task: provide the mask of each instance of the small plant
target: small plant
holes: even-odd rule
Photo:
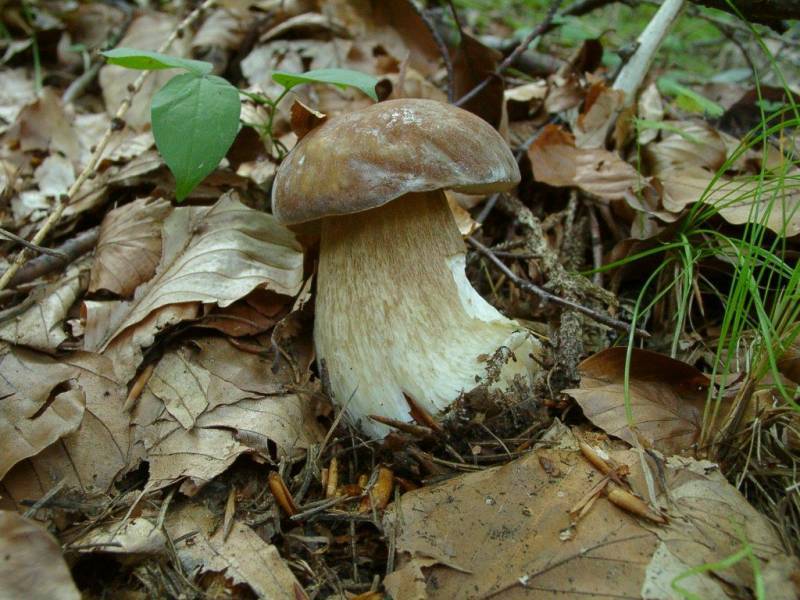
[[[152,128],[157,148],[176,180],[176,198],[180,202],[208,175],[216,168],[232,144],[239,130],[241,105],[240,94],[269,109],[268,123],[258,130],[267,141],[271,152],[274,147],[279,160],[287,150],[273,138],[272,128],[278,105],[295,86],[310,83],[328,83],[342,88],[353,87],[377,101],[375,87],[378,79],[363,73],[345,69],[319,69],[300,74],[274,71],[271,78],[284,89],[275,100],[262,95],[243,92],[224,79],[211,74],[213,67],[211,63],[129,48],[117,48],[103,53],[109,63],[130,69],[145,70],[179,69],[185,72],[175,76],[159,89],[153,97],[151,107]]]

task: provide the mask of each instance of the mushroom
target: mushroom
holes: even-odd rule
[[[391,429],[368,418],[371,414],[411,423],[408,397],[431,415],[439,418],[461,394],[476,388],[487,377],[487,359],[505,347],[511,356],[489,384],[502,390],[519,375],[528,381],[536,367],[535,355],[541,351],[538,342],[516,322],[503,316],[474,290],[465,275],[465,247],[446,200],[444,188],[473,194],[509,190],[520,181],[518,166],[507,144],[491,126],[470,112],[433,100],[401,99],[380,103],[327,121],[304,136],[279,167],[273,184],[272,207],[276,218],[289,226],[321,219],[314,341],[318,360],[324,362],[334,401],[345,408],[348,418],[370,436],[383,437]]]

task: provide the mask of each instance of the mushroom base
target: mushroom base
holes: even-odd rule
[[[518,375],[528,379],[537,366],[532,356],[540,351],[540,345],[518,323],[503,316],[472,288],[465,275],[465,247],[442,191],[407,194],[377,209],[341,217],[328,217],[323,220],[317,288],[314,338],[318,360],[323,361],[335,403],[347,407],[348,417],[366,433],[380,438],[391,430],[367,417],[377,415],[410,423],[412,419],[405,394],[434,416],[441,415],[461,394],[479,386],[487,374],[487,359],[503,346],[513,353],[491,385],[502,388]]]

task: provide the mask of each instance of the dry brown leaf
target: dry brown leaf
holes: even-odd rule
[[[77,382],[77,387],[85,396],[85,409],[77,430],[63,437],[56,443],[50,445],[31,458],[20,463],[3,478],[0,494],[18,508],[22,500],[39,498],[59,482],[86,495],[105,493],[119,474],[127,467],[135,462],[131,454],[130,418],[122,409],[128,388],[114,379],[113,366],[108,359],[87,353],[77,353],[64,359],[60,368],[69,368]]]
[[[732,224],[761,223],[779,235],[790,237],[800,233],[800,169],[794,168],[783,176],[772,177],[768,175],[763,182],[754,177],[733,179],[723,176],[714,181],[714,173],[702,167],[694,165],[686,165],[660,173],[659,177],[663,187],[663,204],[666,209],[676,213],[701,200],[715,208],[721,217]]]
[[[454,98],[459,99],[491,76],[491,82],[483,88],[480,92],[465,103],[461,107],[479,116],[492,125],[495,129],[499,129],[503,118],[504,102],[504,83],[502,78],[495,73],[497,66],[503,57],[500,52],[486,46],[466,32],[462,32],[459,46],[453,58],[453,76]]]
[[[389,2],[374,0],[329,0],[322,5],[322,14],[343,24],[355,39],[368,43],[372,46],[380,46],[398,61],[403,60],[408,56],[408,65],[427,77],[435,74],[441,61],[441,55],[433,34],[412,3],[408,0],[396,0]]]
[[[557,125],[547,125],[528,151],[535,179],[553,186],[576,186],[591,194],[607,200],[620,199],[639,190],[646,184],[646,180],[629,164],[624,161],[616,154],[603,149],[585,149],[576,147],[574,137]]]
[[[725,558],[740,549],[743,537],[751,543],[757,559],[763,563],[783,554],[780,540],[769,522],[746,502],[720,474],[699,475],[687,469],[665,468],[664,479],[668,490],[658,489],[658,502],[669,510],[670,522],[662,527],[643,521],[616,507],[604,497],[598,498],[576,526],[570,523],[569,511],[604,477],[577,452],[566,448],[577,443],[568,432],[555,440],[557,448],[547,448],[547,457],[558,466],[563,476],[554,478],[541,467],[538,450],[503,467],[481,471],[407,493],[387,513],[383,524],[388,535],[396,537],[400,561],[398,569],[383,581],[392,597],[416,598],[575,598],[580,597],[674,599],[674,590],[662,587],[691,568]],[[724,583],[753,590],[754,576],[746,559],[726,570],[697,574],[680,582],[687,588],[708,590],[707,599],[728,598]],[[637,452],[608,446],[604,450],[610,458],[629,469],[634,489],[646,489]]]
[[[650,84],[643,90],[638,99],[637,108],[638,117],[652,123],[657,123],[664,120],[664,107],[660,93],[655,82]],[[638,132],[637,142],[640,146],[644,146],[658,138],[659,130],[653,127],[641,127]]]
[[[589,149],[598,148],[605,148],[606,142],[606,134],[608,130],[608,122],[617,115],[624,102],[624,92],[607,87],[603,81],[599,81],[591,86],[587,92],[583,112],[577,117],[572,130],[574,134],[576,147]]]
[[[177,25],[175,18],[168,13],[141,13],[130,23],[125,35],[119,43],[120,47],[134,48],[142,50],[157,51]],[[98,78],[102,91],[106,109],[109,115],[114,115],[120,105],[130,94],[128,88],[138,77],[140,72],[113,65],[105,65],[100,70]],[[172,70],[154,72],[149,76],[138,93],[134,97],[130,108],[125,115],[125,121],[134,130],[141,131],[150,126],[150,104],[153,94],[175,75]],[[190,31],[186,31],[170,47],[169,54],[182,57],[187,55],[191,39]]]
[[[73,165],[67,158],[57,154],[54,154],[47,157],[36,169],[34,173],[34,179],[38,185],[40,192],[47,197],[59,198],[62,194],[66,194],[69,188],[75,180],[75,173]]]
[[[20,150],[25,151],[60,152],[76,164],[80,157],[80,145],[76,134],[72,126],[71,119],[66,113],[60,99],[54,90],[48,87],[44,89],[35,102],[25,107],[19,115],[15,127],[15,133],[18,137],[20,142]]]
[[[636,433],[630,429],[626,416],[624,381],[626,349],[621,347],[607,349],[584,360],[579,366],[581,377],[580,389],[564,390],[577,400],[589,420],[609,434],[623,439],[633,445],[637,434],[651,446],[669,455],[691,452],[700,432],[703,409],[709,382],[705,375],[690,365],[654,352],[638,349],[633,349],[630,367],[630,401]]]
[[[663,121],[662,140],[648,144],[645,148],[644,155],[650,161],[653,172],[657,175],[673,169],[682,169],[688,167],[704,167],[712,171],[719,169],[725,161],[728,151],[725,141],[719,132],[709,125],[703,122],[685,121]]]
[[[87,288],[89,261],[84,260],[72,265],[62,277],[53,283],[34,290],[31,294],[31,304],[26,310],[0,324],[0,339],[14,344],[52,353],[68,338],[64,325],[69,310]]]
[[[102,223],[90,279],[89,292],[95,292],[103,288],[124,297],[129,297],[138,286],[153,277],[161,256],[161,228],[164,220],[172,209],[170,203],[164,199],[143,198],[108,212]]]
[[[170,513],[166,521],[166,528],[171,538],[180,541],[175,544],[175,551],[186,573],[222,573],[236,584],[247,584],[258,598],[281,600],[298,600],[295,590],[302,589],[291,571],[274,546],[266,542],[251,529],[239,521],[234,522],[226,538],[223,528],[217,528],[217,517],[202,505],[188,505]]]
[[[35,101],[36,97],[34,80],[28,76],[28,69],[24,68],[13,69],[5,68],[0,73],[0,119],[5,122],[0,127],[0,133],[4,132],[10,125],[14,124],[24,107]]]
[[[84,548],[78,551],[82,553],[95,553],[137,555],[151,555],[166,554],[167,548],[167,541],[163,532],[151,521],[143,517],[138,517],[122,523],[116,522],[101,525],[92,529],[84,535],[75,540],[71,545]]]
[[[271,375],[270,362],[262,358],[233,349],[224,339],[199,340],[191,347],[168,352],[159,362],[138,402],[134,415],[137,438],[144,447],[150,466],[149,470],[151,485],[160,487],[180,479],[187,479],[182,489],[186,493],[191,494],[224,470],[241,454],[257,452],[268,458],[270,441],[276,444],[279,454],[291,455],[317,441],[321,434],[310,410],[308,399],[287,390],[283,381]],[[247,388],[241,388],[231,382],[231,368],[245,383]],[[226,363],[215,360],[227,356]]]
[[[249,15],[247,10],[241,10],[227,9],[223,7],[212,12],[205,20],[196,34],[191,44],[193,48],[213,47],[227,49],[235,49],[239,47],[247,32],[247,22]]]
[[[0,597],[9,600],[17,599],[36,600],[80,600],[81,595],[74,583],[69,569],[62,555],[61,547],[57,540],[40,525],[13,512],[0,511],[0,588]]]
[[[191,303],[228,306],[259,286],[291,297],[299,291],[302,283],[303,253],[293,234],[270,215],[245,207],[231,194],[226,194],[212,207],[188,207],[175,209],[165,221],[162,236],[162,254],[156,276],[146,284],[138,287],[133,301],[113,303],[103,319],[97,310],[87,313],[86,348],[92,350],[103,349],[125,330],[140,323],[155,311],[169,305]]]
[[[77,430],[83,418],[85,406],[85,397],[82,391],[73,387],[61,390],[62,385],[75,377],[75,368],[58,363],[47,357],[23,349],[6,346],[0,350],[0,396],[3,400],[0,406],[0,480],[16,464],[22,460],[33,456],[62,437]]]

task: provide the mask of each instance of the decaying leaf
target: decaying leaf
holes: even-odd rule
[[[302,590],[293,574],[274,546],[265,542],[251,529],[239,521],[234,522],[228,534],[219,525],[218,518],[203,506],[192,504],[171,513],[165,524],[171,538],[179,541],[175,546],[175,551],[186,572],[193,573],[221,573],[235,584],[248,584],[258,597],[279,600],[297,600],[296,590]]]
[[[101,289],[108,290],[125,298],[134,292],[137,286],[149,280],[155,273],[161,254],[161,228],[164,220],[171,210],[170,203],[162,199],[143,198],[109,212],[103,220],[92,269],[89,291],[94,292]]]
[[[156,276],[147,283],[139,286],[132,301],[113,303],[102,318],[97,310],[87,313],[86,349],[101,350],[124,331],[140,323],[155,311],[167,306],[187,303],[229,305],[259,286],[290,296],[298,292],[302,282],[302,251],[293,234],[270,215],[245,207],[231,194],[226,194],[213,207],[188,207],[175,209],[163,224],[162,253]]]
[[[0,597],[6,599],[23,598],[33,600],[80,600],[81,595],[74,583],[68,567],[62,555],[60,545],[57,540],[40,525],[13,512],[0,511],[0,588]]]
[[[685,165],[664,172],[659,175],[664,191],[663,202],[665,208],[676,213],[701,200],[718,211],[720,216],[731,224],[761,223],[779,235],[790,237],[800,233],[800,187],[797,182],[800,178],[800,169],[795,168],[779,177],[766,176],[762,181],[757,177],[738,177],[733,179],[725,176],[717,178],[713,172],[697,165]]]
[[[688,166],[703,167],[715,171],[721,167],[726,159],[728,150],[722,135],[712,127],[704,122],[687,121],[665,121],[661,123],[662,140],[648,144],[645,150],[645,156],[650,162],[654,173],[659,174],[674,168],[682,169]]]
[[[33,456],[60,438],[77,430],[82,421],[85,407],[85,397],[81,390],[73,388],[58,389],[76,376],[75,370],[69,366],[58,363],[48,357],[19,348],[5,346],[0,352],[0,447],[0,478],[4,477],[13,466],[23,459]]]
[[[285,381],[271,373],[269,360],[237,350],[220,338],[198,339],[192,348],[180,348],[165,355],[156,366],[138,402],[134,416],[138,441],[143,445],[148,462],[151,484],[159,487],[180,479],[188,479],[182,489],[191,494],[231,465],[238,455],[255,452],[269,457],[269,442],[275,443],[280,455],[291,455],[317,441],[320,435],[306,398],[288,390]],[[212,357],[228,357],[218,362]]]
[[[687,469],[666,468],[664,479],[667,489],[658,488],[658,503],[668,512],[669,524],[658,526],[623,511],[600,496],[577,524],[571,523],[569,512],[604,477],[577,452],[565,448],[576,442],[568,431],[569,444],[555,439],[557,449],[547,448],[547,457],[559,466],[561,477],[549,475],[540,464],[540,450],[504,466],[458,477],[441,484],[407,493],[387,512],[384,523],[388,535],[396,535],[401,567],[385,579],[386,590],[396,598],[500,598],[613,597],[660,599],[676,598],[668,584],[693,567],[721,560],[736,552],[747,539],[761,565],[784,553],[771,524],[745,501],[718,472],[702,476]],[[729,590],[754,588],[754,575],[747,559],[723,570],[701,573],[680,580],[690,589],[703,589],[708,599],[727,599]],[[629,478],[636,492],[646,490],[638,453],[608,445],[603,451],[630,472]]]
[[[15,125],[20,147],[24,151],[60,152],[76,164],[80,158],[80,147],[77,135],[71,124],[71,120],[56,92],[50,88],[45,88],[35,102],[25,107],[19,115]]]
[[[604,199],[620,199],[633,192],[640,190],[648,182],[635,169],[616,154],[600,148],[578,148],[572,135],[555,125],[547,125],[530,148],[528,153],[532,164],[535,180],[554,186],[577,186],[589,193]]]
[[[88,281],[88,261],[81,261],[71,266],[62,278],[33,292],[31,305],[18,315],[0,324],[0,339],[14,344],[28,347],[46,352],[53,352],[68,338],[64,325],[68,312],[86,288]]]
[[[122,523],[114,522],[94,528],[73,542],[74,546],[81,548],[81,553],[100,553],[132,555],[142,556],[166,553],[167,541],[163,532],[150,520],[143,517],[138,517]]]
[[[687,364],[657,353],[639,349],[633,349],[630,370],[630,402],[635,432],[631,431],[626,416],[624,376],[626,349],[619,347],[605,350],[583,361],[579,366],[581,380],[580,389],[564,390],[577,400],[587,418],[609,434],[623,439],[634,445],[636,433],[655,448],[669,455],[690,452],[699,435],[704,404],[710,382],[704,374]]]
[[[62,360],[61,369],[68,369],[76,383],[77,389],[86,399],[82,418],[74,430],[14,467],[1,482],[0,495],[18,506],[23,499],[38,499],[59,482],[86,495],[105,493],[119,474],[128,466],[134,463],[131,452],[130,417],[122,409],[127,391],[126,386],[114,379],[113,365],[107,358],[87,353],[77,353]],[[40,365],[44,359],[36,354],[33,364]]]

